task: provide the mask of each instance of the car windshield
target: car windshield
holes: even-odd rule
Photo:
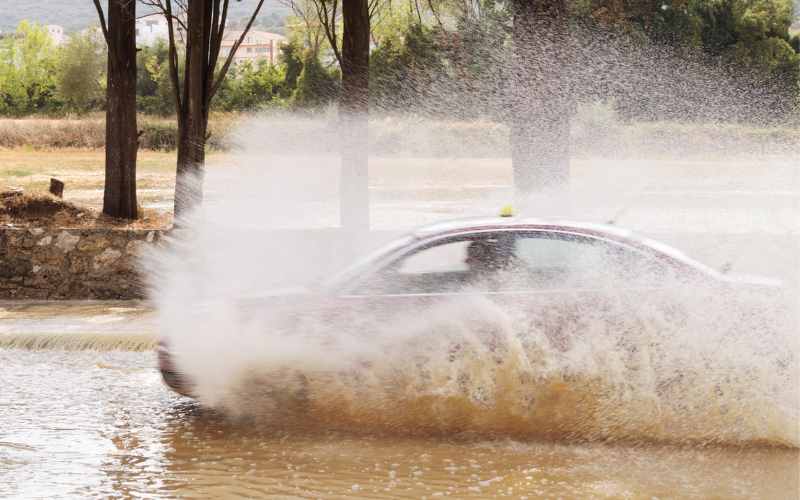
[[[377,250],[358,260],[353,264],[320,283],[323,290],[335,290],[349,282],[355,277],[360,275],[364,269],[368,269],[375,263],[394,252],[409,245],[416,238],[412,235],[408,234],[389,243],[381,247]]]

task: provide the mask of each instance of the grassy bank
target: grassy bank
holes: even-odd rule
[[[594,107],[581,110],[573,122],[571,144],[574,155],[580,157],[598,156],[609,157],[650,157],[712,155],[750,155],[795,154],[800,148],[800,127],[786,126],[763,127],[735,124],[686,124],[665,122],[623,124],[606,109]],[[487,121],[463,122],[444,122],[418,118],[385,117],[372,119],[370,130],[370,150],[375,155],[405,157],[507,157],[509,153],[509,130],[505,125]],[[270,151],[300,154],[335,151],[339,142],[338,129],[330,114],[318,120],[281,116],[257,118],[236,114],[216,114],[210,119],[209,151],[227,151],[242,143],[246,146],[254,142]],[[88,150],[104,148],[104,117],[99,114],[78,119],[0,119],[0,149],[56,150],[67,148]],[[170,152],[175,150],[177,129],[173,119],[142,116],[138,122],[142,133],[139,146],[143,152]]]

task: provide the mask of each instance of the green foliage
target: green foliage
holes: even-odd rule
[[[66,110],[81,113],[101,108],[104,101],[104,84],[106,65],[106,44],[97,36],[90,32],[82,34],[75,34],[71,36],[66,44],[58,49],[58,60],[56,68],[56,74],[57,94],[62,101]]]
[[[431,96],[430,91],[435,87],[434,82],[444,80],[443,54],[434,37],[434,30],[417,23],[408,26],[402,37],[385,37],[382,44],[371,54],[370,67],[370,96],[373,106],[381,109],[394,110],[406,109],[413,104],[419,104]]]
[[[696,10],[703,21],[702,48],[708,53],[747,74],[755,86],[768,83],[785,97],[781,110],[775,111],[791,112],[793,106],[792,97],[796,100],[800,89],[800,44],[793,43],[788,31],[793,19],[793,6],[790,0],[715,0],[703,2],[698,1]]]
[[[800,53],[800,35],[794,35],[790,40],[790,45],[796,53]]]
[[[231,69],[214,101],[215,108],[224,111],[254,111],[269,105],[281,102],[282,98],[286,97],[284,71],[280,68],[263,61],[255,65],[246,61]]]
[[[467,119],[478,117],[498,118],[508,79],[511,14],[509,0],[433,0],[429,2],[384,2],[373,20],[370,66],[370,96],[372,108],[398,112],[406,109]],[[636,43],[666,45],[693,60],[727,69],[729,74],[744,75],[742,88],[775,94],[776,109],[790,110],[791,98],[800,94],[800,35],[788,31],[795,16],[793,0],[568,0],[575,27],[595,24],[625,33]],[[89,35],[75,35],[61,48],[54,47],[44,28],[23,22],[14,34],[0,39],[0,116],[100,110],[104,104],[105,43]],[[292,42],[281,47],[281,65],[243,64],[232,68],[213,103],[215,110],[232,111],[256,110],[271,106],[320,107],[338,99],[340,79],[331,50],[318,22],[311,19],[290,18],[285,26]],[[137,59],[137,107],[146,114],[171,115],[175,110],[166,43],[141,47]],[[590,75],[585,84],[587,94],[603,95],[615,75]],[[273,27],[283,19],[283,13],[259,18],[261,23]],[[160,144],[159,131],[153,131],[153,144]],[[731,96],[740,93],[739,87],[730,89]],[[646,89],[629,94],[645,95]]]
[[[297,86],[292,95],[291,102],[293,106],[301,108],[315,108],[324,106],[337,98],[340,86],[340,77],[338,73],[326,69],[314,55],[311,51],[307,51],[303,61],[303,68],[297,80]]]
[[[137,55],[137,107],[141,112],[165,116],[175,113],[175,105],[171,80],[169,75],[168,46],[163,40],[154,45],[141,47]]]
[[[298,79],[303,69],[303,63],[301,57],[301,50],[297,43],[291,42],[280,47],[280,60],[284,67],[284,89],[290,91],[296,88]]]
[[[13,35],[0,40],[0,114],[15,115],[23,115],[45,110],[57,109],[60,105],[56,90],[56,80],[57,52],[45,28],[22,21]]]
[[[409,16],[410,24],[405,24],[402,31],[391,37],[385,32],[371,56],[370,81],[371,102],[374,108],[400,112],[408,110],[431,115],[447,115],[463,119],[495,116],[498,109],[497,97],[502,95],[508,56],[507,52],[511,16],[507,3],[490,0],[481,0],[469,3],[446,5],[450,20],[447,28],[435,21],[429,24],[421,23],[416,16]]]

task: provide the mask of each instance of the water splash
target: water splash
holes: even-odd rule
[[[195,395],[205,404],[237,416],[264,418],[268,425],[425,435],[459,433],[557,439],[651,441],[798,446],[798,350],[793,289],[740,296],[691,285],[645,294],[610,287],[591,296],[562,295],[528,303],[502,302],[470,294],[408,313],[388,302],[371,306],[349,305],[305,293],[318,277],[326,275],[347,242],[335,228],[287,229],[296,214],[306,218],[318,202],[298,177],[283,185],[281,179],[302,170],[305,180],[336,165],[318,158],[259,155],[245,157],[235,175],[224,178],[224,193],[193,218],[167,249],[149,258],[146,266],[153,274],[153,298],[158,307],[160,332],[169,342],[179,368],[195,383]],[[584,203],[573,203],[570,209],[589,214]],[[267,185],[271,196],[261,197],[261,186]],[[607,202],[594,197],[595,208]]]
[[[625,123],[594,103],[604,92],[576,96],[588,107],[572,124],[573,148],[582,158],[571,165],[571,187],[518,201],[523,216],[569,216],[579,220],[630,225],[720,259],[715,266],[735,260],[737,270],[765,270],[789,284],[781,294],[757,293],[742,297],[690,285],[647,294],[611,287],[590,297],[554,296],[525,305],[466,295],[408,313],[389,302],[361,307],[301,293],[364,247],[338,230],[341,123],[333,115],[307,116],[277,115],[257,117],[239,129],[239,153],[206,179],[210,201],[188,221],[169,249],[147,259],[161,332],[170,344],[177,366],[195,383],[194,392],[203,403],[243,417],[263,417],[271,425],[301,425],[357,431],[420,434],[472,433],[560,439],[654,441],[799,446],[797,283],[798,185],[796,130],[779,126],[765,135],[748,125],[719,125],[713,119],[737,120],[759,107],[756,123],[766,124],[775,95],[754,96],[725,71],[672,55],[665,49],[634,46],[613,39],[602,51],[587,43],[590,64],[576,76],[590,82],[596,72],[615,81],[602,83],[620,93],[654,124]],[[370,117],[370,172],[372,229],[404,229],[434,219],[464,215],[493,215],[513,197],[507,128],[495,122],[511,123],[528,110],[509,106],[501,82],[458,82],[448,88],[426,79],[428,100]],[[705,127],[663,123],[698,107],[695,117],[712,119]],[[464,122],[443,124],[431,102]]]

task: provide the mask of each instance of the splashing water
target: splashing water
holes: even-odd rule
[[[800,179],[796,130],[788,127],[762,134],[743,122],[774,126],[790,107],[779,92],[754,85],[734,70],[595,28],[577,28],[575,33],[555,47],[573,67],[568,71],[540,59],[547,53],[516,54],[547,77],[560,77],[546,103],[522,95],[509,106],[508,91],[524,83],[507,44],[487,43],[478,56],[488,70],[479,78],[440,78],[423,70],[405,72],[397,92],[381,96],[372,114],[363,146],[369,150],[372,238],[352,239],[338,228],[343,123],[330,116],[269,115],[244,124],[237,135],[239,154],[205,181],[210,203],[191,216],[170,247],[146,259],[162,332],[180,370],[189,377],[201,402],[239,416],[262,417],[273,424],[409,434],[471,433],[561,439],[800,445],[798,299]],[[358,304],[315,295],[315,283],[378,240],[424,222],[465,215],[492,215],[512,198],[509,128],[569,110],[565,100],[580,108],[571,125],[570,187],[517,200],[522,215],[620,223],[689,248],[713,263],[769,273],[787,283],[782,290],[753,289],[746,293],[684,284],[643,292],[606,282],[600,291],[533,295],[524,301],[466,292],[411,310],[388,300]],[[654,123],[621,123],[601,100],[620,99],[619,111]],[[663,122],[688,117],[709,120],[705,127]],[[556,135],[541,129],[535,137]]]
[[[523,302],[505,301],[478,294],[459,295],[411,312],[389,302],[365,305],[344,304],[306,292],[342,262],[338,255],[355,253],[328,218],[335,218],[335,156],[291,156],[247,140],[235,174],[207,182],[216,199],[190,220],[171,246],[146,260],[153,275],[153,296],[159,310],[159,325],[180,369],[193,381],[195,394],[203,403],[240,417],[263,418],[272,425],[368,432],[432,435],[459,433],[557,439],[677,442],[799,446],[798,361],[795,294],[792,288],[766,293],[762,290],[743,295],[690,286],[667,288],[644,295],[613,286],[592,294],[564,294]],[[490,194],[449,214],[484,212],[497,205],[497,193]],[[583,202],[566,204],[575,218],[597,216]],[[608,196],[593,195],[593,207],[616,207],[612,190]],[[527,203],[539,215],[547,215],[545,198]],[[269,120],[262,120],[256,130],[270,129]],[[550,206],[559,215],[565,203]],[[397,225],[414,225],[414,216]],[[292,125],[302,130],[302,119]]]

